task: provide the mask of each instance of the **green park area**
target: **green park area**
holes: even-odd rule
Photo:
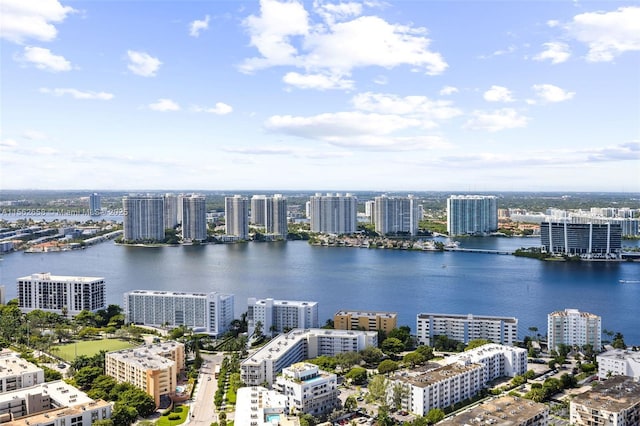
[[[71,362],[78,356],[84,355],[90,357],[98,353],[103,350],[108,352],[118,350],[130,348],[134,346],[134,345],[126,341],[117,339],[99,339],[97,340],[83,340],[68,344],[56,346],[52,347],[52,354],[58,356],[68,362]]]

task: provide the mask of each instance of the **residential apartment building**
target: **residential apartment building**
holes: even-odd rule
[[[17,279],[18,300],[21,311],[26,313],[34,310],[38,310],[74,316],[84,310],[95,312],[95,311],[106,308],[106,286],[104,278],[100,277],[56,276],[49,273],[37,273]]]
[[[182,343],[171,341],[157,344],[143,346],[119,351],[109,352],[105,355],[105,374],[112,377],[119,382],[127,382],[141,389],[154,398],[156,406],[161,406],[161,399],[167,399],[175,395],[178,375],[185,367],[185,349]]]
[[[320,370],[317,366],[310,363],[300,362],[283,369],[282,374],[277,377],[274,388],[287,397],[287,414],[305,413],[317,416],[331,412],[339,405],[337,385],[337,375]]]
[[[564,222],[542,222],[540,227],[541,245],[546,252],[553,254],[578,255],[588,258],[597,258],[618,257],[621,251],[622,241],[622,231],[620,225],[608,223],[606,224],[598,224],[590,223],[580,224]]]
[[[318,328],[318,303],[311,301],[275,300],[271,298],[264,299],[248,298],[248,306],[247,317],[250,335],[252,334],[258,322],[262,325],[262,334],[269,335],[285,332],[298,328],[303,329]]]
[[[163,197],[163,209],[164,229],[172,229],[176,228],[179,223],[181,223],[182,215],[178,216],[178,204],[179,198],[174,194],[167,193]],[[182,199],[182,196],[179,197]],[[182,211],[182,208],[179,209]]]
[[[479,235],[497,231],[498,226],[497,213],[497,198],[494,196],[476,195],[453,195],[447,199],[447,230],[450,236],[463,235]]]
[[[11,391],[44,383],[45,379],[43,369],[25,360],[16,352],[6,349],[0,349],[0,394]]]
[[[603,380],[612,376],[625,376],[630,377],[636,381],[640,381],[640,352],[623,349],[613,349],[597,355],[598,373],[599,380]]]
[[[443,335],[466,344],[471,340],[480,339],[486,339],[492,342],[508,345],[512,345],[516,342],[518,333],[518,320],[514,317],[505,317],[474,315],[423,313],[418,313],[417,318],[416,334],[418,344],[433,346],[434,336]]]
[[[92,193],[89,197],[89,214],[92,216],[96,216],[101,214],[101,198],[99,194],[97,193]]]
[[[131,195],[123,197],[123,208],[124,212],[123,221],[123,239],[128,242],[161,241],[165,239],[164,206],[164,198],[159,195]]]
[[[591,426],[598,425],[633,426],[640,425],[640,383],[628,377],[618,376],[608,379],[590,390],[575,396],[570,401],[570,424],[574,426]]]
[[[194,242],[201,242],[207,240],[207,232],[206,209],[205,197],[197,195],[182,197],[182,237],[183,241]]]
[[[397,312],[367,311],[356,311],[340,310],[334,314],[334,328],[342,330],[357,330],[376,331],[381,330],[387,333],[397,327]]]
[[[602,347],[601,340],[602,329],[601,328],[601,317],[587,312],[581,312],[576,309],[566,309],[563,311],[556,311],[548,314],[548,325],[547,329],[548,345],[549,349],[557,349],[560,344],[571,346],[577,345],[581,347],[585,345],[591,345],[595,352],[600,352]]]
[[[483,376],[486,382],[502,377],[513,377],[524,374],[527,370],[527,350],[519,347],[501,345],[497,344],[487,344],[468,351],[446,357],[443,363],[446,364],[458,363],[465,364],[479,364],[483,366],[484,372]]]
[[[438,426],[483,425],[534,426],[547,426],[549,423],[549,408],[547,405],[518,397],[506,395],[486,401],[470,409],[438,422]]]
[[[282,196],[281,194],[276,194],[272,197],[267,197],[265,201],[265,229],[267,234],[278,239],[287,239],[288,231],[288,211],[287,198]]]
[[[328,193],[324,195],[318,193],[310,198],[310,208],[311,230],[313,232],[332,234],[353,234],[357,229],[357,200],[355,196],[348,193],[344,195],[337,193],[336,194]]]
[[[144,290],[134,290],[124,294],[124,312],[128,323],[140,324],[158,327],[172,327],[185,326],[199,333],[206,333],[217,337],[225,333],[234,319],[234,295],[214,292],[206,293],[199,293]]]
[[[73,426],[90,425],[97,420],[103,420],[111,417],[112,405],[102,400],[94,401],[83,392],[61,380],[57,380],[25,388],[0,393],[0,424],[7,424],[13,426],[32,426],[36,425],[51,426]]]
[[[375,226],[375,231],[382,235],[401,235],[416,236],[418,229],[418,224],[421,217],[419,211],[418,200],[411,195],[407,197],[389,197],[385,195],[374,198],[373,217],[373,222]]]
[[[274,426],[274,420],[278,426],[300,426],[299,418],[295,415],[289,416],[287,413],[287,396],[275,391],[259,386],[252,386],[250,387],[242,387],[237,390],[236,401],[236,409],[234,419],[234,424],[253,426]]]
[[[377,332],[369,331],[351,331],[313,328],[315,329],[296,329],[278,336],[271,340],[252,355],[241,363],[241,381],[249,386],[256,386],[264,383],[273,384],[278,373],[295,363],[323,355],[334,356],[339,353],[352,352],[358,352],[369,346],[377,346]]]
[[[226,235],[233,236],[240,240],[247,240],[249,237],[249,199],[240,195],[236,195],[232,197],[225,197],[225,231]]]
[[[266,201],[267,197],[264,195],[253,195],[250,202],[250,223],[257,226],[266,226]]]

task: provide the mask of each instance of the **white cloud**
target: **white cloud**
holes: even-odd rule
[[[127,68],[135,74],[146,77],[150,77],[155,76],[162,62],[157,58],[153,57],[145,52],[128,50],[127,54],[130,62]]]
[[[46,88],[41,88],[39,91],[42,93],[50,94],[56,96],[60,96],[69,95],[76,99],[85,100],[109,100],[113,99],[114,95],[110,93],[105,92],[83,91],[71,88],[56,88],[52,89]]]
[[[208,29],[210,20],[210,16],[206,15],[204,20],[195,20],[189,24],[189,35],[193,37],[199,37],[201,31]]]
[[[547,24],[550,28],[553,28],[559,26],[560,22],[557,20],[549,20],[548,19]]]
[[[57,30],[54,24],[63,22],[67,16],[75,11],[71,6],[62,6],[58,0],[40,0],[36,1],[18,0],[2,0],[0,3],[0,37],[16,43],[22,44],[29,39],[34,39],[42,41],[50,41],[56,38],[57,34]]]
[[[14,148],[18,146],[17,142],[15,140],[11,139],[0,139],[0,147]]]
[[[640,7],[621,7],[614,11],[606,12],[589,12],[574,16],[573,21],[567,24],[566,28],[570,36],[587,45],[589,49],[586,59],[590,62],[602,62],[611,61],[624,52],[640,50]]]
[[[490,132],[494,132],[506,129],[525,127],[529,121],[528,117],[520,115],[515,109],[509,108],[504,108],[499,110],[489,111],[481,111],[477,110],[472,113],[472,118],[468,120],[464,127],[475,130],[486,130]]]
[[[23,137],[30,140],[43,140],[47,139],[47,135],[43,132],[35,130],[27,130],[23,132]]]
[[[504,102],[506,103],[515,101],[513,100],[511,91],[507,88],[502,86],[492,85],[490,89],[485,92],[483,96],[486,101],[491,102]]]
[[[388,83],[389,82],[387,77],[383,75],[377,75],[373,80],[374,83],[380,85],[387,85]]]
[[[54,148],[50,147],[38,147],[33,150],[33,152],[39,155],[43,155],[48,156],[56,155],[60,152]]]
[[[229,105],[221,102],[217,102],[213,108],[209,108],[197,106],[192,107],[192,111],[197,112],[202,112],[211,113],[219,115],[225,115],[231,113],[234,109]]]
[[[352,89],[354,85],[353,80],[346,80],[337,75],[315,74],[308,74],[304,75],[296,72],[289,72],[283,77],[283,81],[287,84],[302,89],[316,89],[321,90],[338,89],[345,90]]]
[[[576,92],[569,92],[557,86],[549,84],[537,84],[532,86],[532,90],[533,89],[540,102],[545,103],[552,103],[561,102],[572,99]],[[528,103],[536,103],[536,101],[529,100]]]
[[[20,56],[16,57],[17,60],[30,63],[39,69],[54,72],[68,71],[72,69],[71,63],[62,56],[53,54],[49,49],[39,47],[25,46],[24,53]]]
[[[147,105],[151,110],[164,112],[169,111],[176,111],[180,110],[180,106],[176,103],[170,99],[162,98],[154,103]]]
[[[440,54],[429,50],[431,40],[426,37],[426,28],[392,24],[377,16],[361,16],[361,7],[353,2],[330,5],[315,1],[315,11],[323,18],[322,22],[313,22],[303,4],[296,0],[285,2],[273,0],[262,0],[260,15],[247,17],[243,23],[251,37],[250,44],[258,49],[261,56],[246,59],[240,66],[240,70],[247,73],[274,66],[290,66],[305,70],[304,74],[290,72],[286,77],[290,81],[299,82],[297,87],[327,89],[330,82],[339,82],[334,88],[351,89],[352,85],[343,83],[349,81],[353,69],[373,66],[392,68],[402,65],[409,65],[415,70],[431,75],[441,74],[448,66]]]
[[[556,64],[564,62],[568,59],[571,55],[570,49],[568,44],[561,42],[549,42],[543,44],[545,50],[533,57],[534,60],[539,61],[550,60],[552,64]]]
[[[445,86],[440,90],[439,94],[442,96],[450,95],[459,92],[459,89],[453,86]]]

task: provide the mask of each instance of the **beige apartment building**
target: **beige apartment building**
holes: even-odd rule
[[[397,313],[393,312],[367,311],[352,311],[340,310],[334,316],[334,328],[341,330],[353,330],[376,331],[381,330],[387,333],[397,327]]]
[[[503,396],[501,397],[484,402],[479,405],[448,418],[438,423],[439,426],[479,425],[498,425],[521,426],[547,426],[549,423],[549,407],[544,404],[531,401],[513,396]]]
[[[573,398],[570,403],[570,424],[576,426],[610,425],[621,426],[629,426],[640,425],[640,383],[626,376],[616,376],[608,379],[592,389]]]

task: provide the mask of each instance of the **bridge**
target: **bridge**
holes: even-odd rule
[[[446,248],[445,246],[445,251],[461,252],[480,253],[490,254],[507,255],[512,255],[515,253],[511,251],[499,250],[482,249],[464,248]]]

